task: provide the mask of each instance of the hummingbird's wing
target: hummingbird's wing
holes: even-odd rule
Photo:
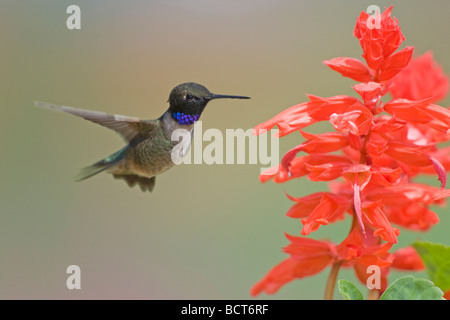
[[[142,120],[136,117],[132,117],[114,114],[109,114],[102,112],[75,108],[67,106],[60,106],[44,102],[36,101],[33,103],[37,107],[58,111],[63,111],[83,118],[111,129],[117,132],[128,142],[129,142],[138,135],[146,132],[153,131],[157,125],[155,121],[147,120]]]

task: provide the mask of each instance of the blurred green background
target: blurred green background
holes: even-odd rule
[[[299,235],[300,222],[284,216],[291,204],[283,191],[299,197],[326,188],[326,184],[297,180],[281,185],[258,182],[260,165],[192,165],[178,166],[158,177],[154,193],[143,193],[104,173],[81,183],[74,183],[72,179],[79,169],[104,157],[123,146],[121,138],[112,131],[73,116],[34,108],[34,100],[147,118],[156,118],[165,111],[167,98],[172,87],[187,80],[202,83],[215,93],[250,95],[250,101],[223,100],[211,103],[202,117],[204,129],[251,128],[290,106],[306,100],[305,93],[327,96],[342,94],[354,95],[351,81],[325,67],[321,61],[338,56],[361,57],[362,51],[352,34],[357,16],[370,5],[394,6],[393,15],[398,18],[406,39],[404,45],[414,45],[416,55],[431,49],[446,71],[450,73],[450,50],[448,18],[450,1],[364,1],[210,0],[110,1],[2,0],[0,14],[0,256],[0,299],[249,299],[249,289],[286,256],[280,249],[287,244],[283,232]],[[257,297],[268,299],[321,299],[329,269],[320,275],[288,284],[275,295]],[[437,208],[442,222],[426,234],[402,230],[397,249],[417,239],[448,243],[448,208]],[[348,217],[342,222],[322,228],[311,237],[341,241],[347,233],[351,221]],[[66,267],[72,264],[81,266],[81,290],[67,290],[66,285]],[[66,9],[71,3],[81,7],[81,30],[68,30]],[[280,155],[300,142],[299,134],[293,134],[280,141]],[[343,270],[338,276],[355,282],[352,271]],[[391,273],[391,279],[398,277],[399,273]],[[450,105],[447,98],[441,105]]]

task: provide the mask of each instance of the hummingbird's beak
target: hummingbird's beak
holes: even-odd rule
[[[224,98],[241,99],[250,99],[250,97],[244,96],[227,95],[213,94],[209,97],[204,98],[208,100]]]

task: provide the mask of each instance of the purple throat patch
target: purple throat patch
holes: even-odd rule
[[[188,125],[192,124],[198,120],[200,116],[199,114],[187,114],[179,112],[173,112],[172,116],[178,123],[184,125]]]

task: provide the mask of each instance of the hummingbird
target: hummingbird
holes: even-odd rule
[[[205,86],[192,82],[187,82],[174,87],[169,96],[169,107],[158,119],[142,120],[138,118],[120,115],[56,105],[50,103],[35,101],[34,106],[57,111],[66,112],[106,127],[115,131],[122,136],[127,144],[121,149],[113,153],[107,157],[93,164],[82,169],[76,177],[76,181],[84,180],[104,171],[111,174],[117,179],[124,179],[130,188],[138,185],[142,191],[152,191],[155,184],[155,177],[175,165],[171,157],[172,149],[180,142],[172,140],[172,133],[178,129],[188,130],[192,140],[194,124],[200,117],[206,106],[211,100],[224,98],[245,99],[251,98],[244,96],[213,94]],[[183,157],[188,151],[183,150]]]

